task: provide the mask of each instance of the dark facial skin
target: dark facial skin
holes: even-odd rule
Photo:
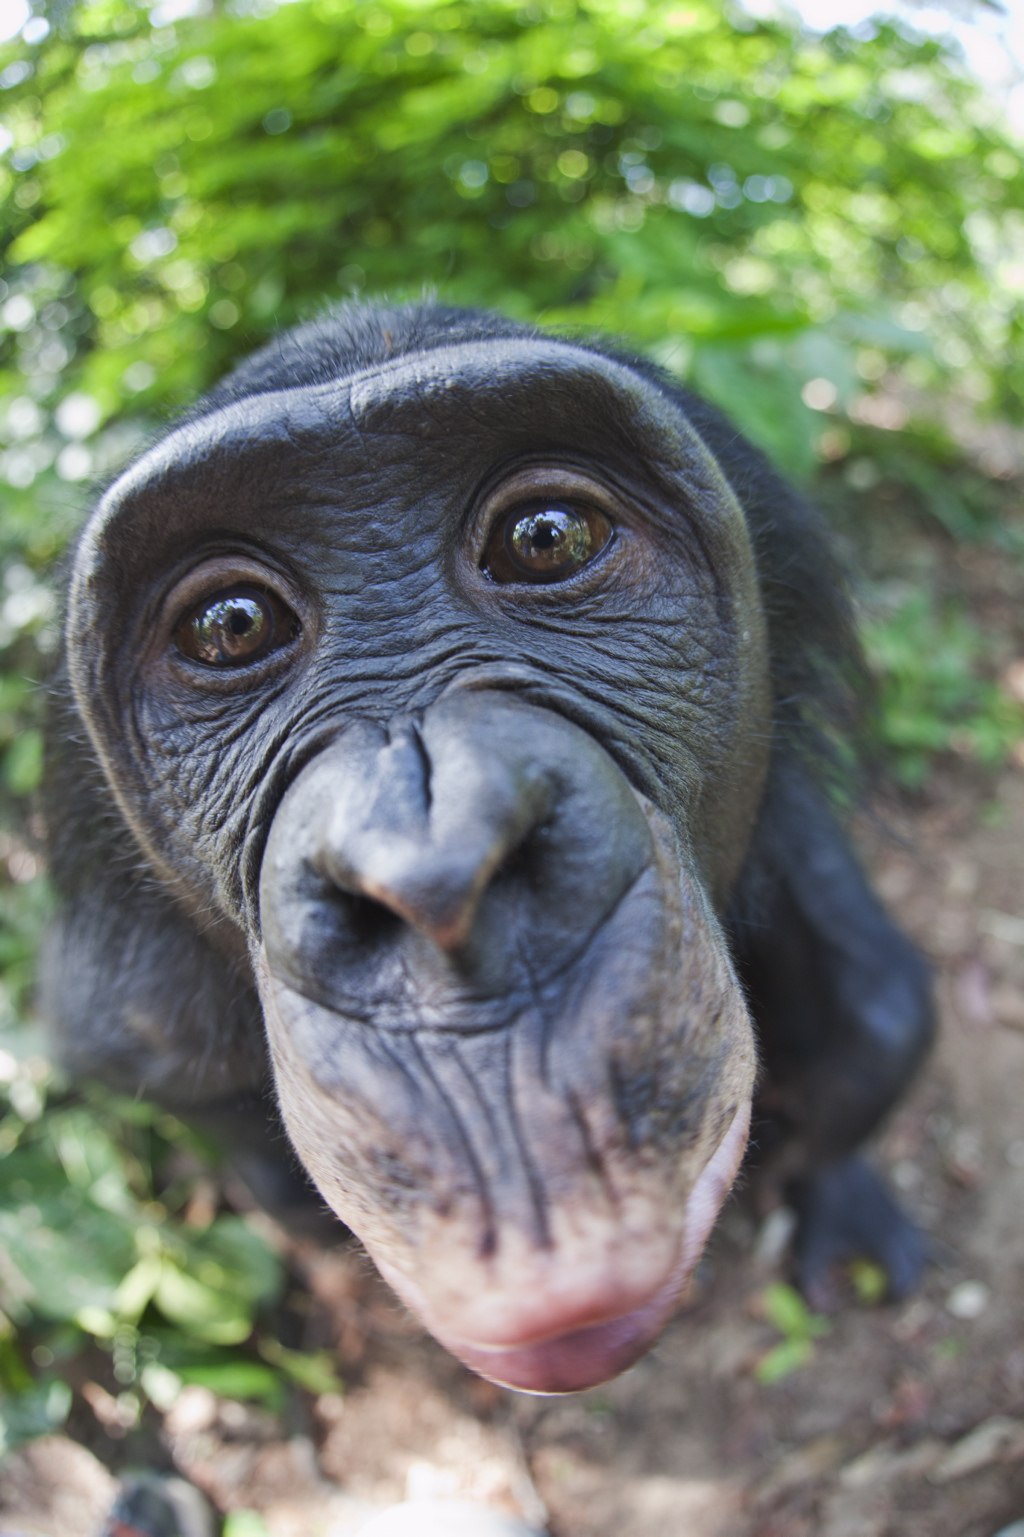
[[[86,532],[71,600],[72,682],[124,815],[155,866],[195,912],[212,905],[243,933],[257,979],[285,1126],[322,1193],[429,1327],[464,1359],[517,1386],[559,1390],[600,1380],[644,1350],[674,1308],[743,1152],[754,1076],[752,1032],[713,908],[731,884],[756,808],[766,759],[767,671],[760,602],[743,517],[716,466],[679,412],[622,366],[558,342],[511,339],[436,349],[318,387],[256,396],[173,434],[115,485]]]
[[[271,1210],[296,1226],[301,1195],[269,1116],[278,1114],[317,1189],[428,1328],[468,1365],[499,1382],[541,1393],[588,1387],[624,1369],[650,1346],[677,1307],[744,1154],[760,1058],[757,1142],[779,1159],[799,1216],[798,1277],[819,1305],[837,1262],[865,1253],[883,1266],[895,1295],[914,1287],[924,1245],[856,1150],[904,1089],[931,1036],[927,974],[873,897],[807,767],[811,725],[829,717],[852,646],[830,560],[810,512],[721,418],[648,367],[465,311],[367,308],[346,310],[259,353],[113,484],[86,527],[73,562],[63,678],[55,687],[48,816],[58,912],[41,986],[67,1066],[155,1096],[216,1132]]]

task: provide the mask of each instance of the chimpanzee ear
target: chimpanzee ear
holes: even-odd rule
[[[68,693],[58,686],[51,707],[48,770],[43,796],[57,909],[43,951],[39,982],[40,1005],[54,1035],[59,1058],[69,1072],[156,1096],[163,1104],[193,1106],[264,1086],[268,1074],[261,1015],[243,940],[223,918],[198,923],[148,869],[129,829],[122,819]]]

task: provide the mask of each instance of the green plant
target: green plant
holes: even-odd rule
[[[230,1513],[225,1522],[223,1530],[223,1537],[268,1537],[267,1528],[263,1520],[256,1512],[243,1510]]]
[[[244,350],[330,299],[353,293],[419,294],[426,283],[451,299],[620,334],[694,380],[792,470],[813,469],[824,410],[842,411],[896,368],[912,385],[966,390],[972,402],[1017,417],[1024,392],[1021,295],[1013,261],[1021,243],[1024,172],[1019,146],[950,52],[891,24],[812,37],[791,21],[757,19],[714,0],[396,0],[300,0],[288,5],[204,8],[175,16],[125,0],[88,0],[46,11],[23,39],[0,51],[0,82],[10,143],[0,165],[0,248],[7,263],[0,340],[0,393],[11,393],[3,427],[14,518],[60,526],[76,483],[114,463],[139,429],[134,420],[188,402]]]
[[[778,1381],[809,1362],[813,1355],[815,1341],[827,1335],[830,1329],[828,1320],[810,1310],[800,1294],[788,1285],[778,1283],[765,1288],[759,1300],[765,1318],[784,1338],[759,1359],[754,1374],[760,1383],[768,1385]]]
[[[337,1379],[325,1358],[287,1351],[257,1329],[260,1316],[282,1292],[281,1260],[252,1226],[236,1215],[191,1212],[187,1195],[197,1158],[209,1156],[175,1119],[151,1107],[90,1090],[80,1098],[54,1092],[50,1069],[23,1028],[0,1038],[0,1158],[0,1450],[62,1422],[73,1404],[69,1383],[96,1354],[125,1421],[131,1424],[149,1399],[166,1408],[184,1382],[197,1382],[234,1397],[255,1397],[277,1407],[287,1380],[315,1391],[337,1390]]]
[[[1024,739],[1024,706],[991,677],[993,654],[992,643],[956,604],[934,604],[924,592],[901,597],[888,613],[867,618],[863,631],[869,663],[877,680],[879,693],[877,727],[879,742],[898,779],[911,789],[922,786],[936,757],[952,752],[990,768],[999,766]]]

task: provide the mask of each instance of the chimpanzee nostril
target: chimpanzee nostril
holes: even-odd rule
[[[370,978],[394,1028],[407,1027],[411,997],[416,1017],[433,1019],[434,999],[458,995],[478,1020],[482,1003],[505,1022],[522,1003],[524,967],[532,990],[552,985],[588,944],[595,924],[613,910],[651,860],[651,835],[644,815],[628,784],[602,751],[543,711],[482,693],[451,695],[426,710],[419,733],[400,723],[354,722],[291,787],[264,860],[264,943],[276,971],[293,979],[297,991],[336,1002],[356,991],[353,978]]]
[[[327,869],[337,888],[346,893],[358,922],[363,921],[374,938],[385,936],[381,915],[389,915],[395,933],[404,924],[426,936],[445,952],[462,950],[470,938],[482,897],[511,850],[493,828],[489,837],[478,840],[466,839],[461,848],[442,849],[427,835],[420,840],[390,835],[386,829],[362,829],[335,848]]]
[[[508,851],[497,868],[492,879],[531,887],[544,880],[551,854],[551,842],[553,830],[553,818],[548,816],[528,831],[525,837]]]
[[[510,759],[485,738],[470,743],[449,733],[435,733],[434,740],[402,723],[388,732],[367,728],[341,740],[329,804],[323,808],[323,821],[310,829],[313,845],[307,858],[318,878],[347,896],[346,929],[363,925],[371,942],[396,937],[401,925],[409,926],[449,955],[467,949],[483,898],[498,875],[550,815],[555,790],[550,775]],[[381,914],[393,915],[390,926]]]
[[[336,887],[332,895],[332,905],[349,941],[365,952],[381,948],[394,942],[404,927],[403,920],[386,905],[366,896],[339,891]]]

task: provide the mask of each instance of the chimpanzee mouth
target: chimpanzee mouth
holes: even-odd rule
[[[525,1289],[509,1308],[507,1330],[500,1330],[504,1337],[487,1342],[462,1340],[436,1318],[416,1284],[393,1266],[377,1259],[378,1268],[398,1295],[417,1313],[442,1345],[471,1370],[504,1387],[539,1395],[567,1393],[594,1387],[625,1371],[650,1349],[679,1306],[692,1279],[709,1234],[736,1177],[747,1144],[750,1110],[746,1103],[737,1110],[724,1136],[698,1177],[686,1203],[676,1257],[667,1274],[656,1280],[647,1292],[638,1295],[635,1278],[627,1287],[616,1277],[613,1259],[605,1273],[581,1278],[576,1294],[561,1289],[557,1305],[546,1301],[542,1290]]]

